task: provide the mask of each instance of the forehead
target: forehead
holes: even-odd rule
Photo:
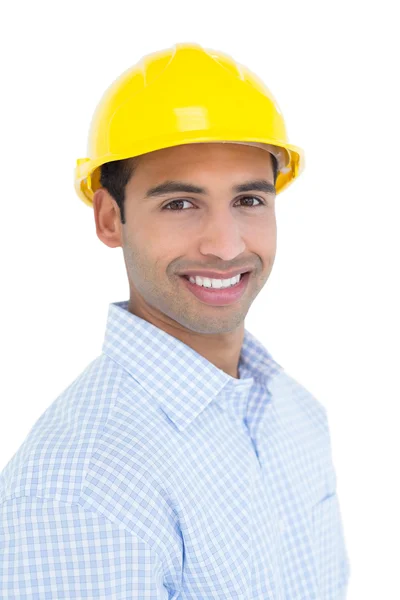
[[[272,156],[268,151],[255,147],[232,144],[187,144],[164,149],[140,156],[133,175],[128,183],[127,192],[141,199],[155,199],[174,192],[184,192],[207,195],[223,193],[229,193],[236,194],[241,192],[256,191],[268,194],[272,199],[276,194],[272,165]]]

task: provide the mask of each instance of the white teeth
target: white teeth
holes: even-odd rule
[[[232,278],[226,279],[214,279],[203,277],[197,276],[189,278],[190,282],[200,286],[206,287],[211,288],[209,287],[216,288],[225,288],[230,287],[237,284],[241,278],[241,274],[240,274]]]

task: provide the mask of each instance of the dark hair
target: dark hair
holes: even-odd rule
[[[101,166],[100,185],[105,188],[116,201],[121,213],[121,221],[124,225],[126,223],[124,210],[125,192],[125,188],[134,173],[139,157],[133,157],[125,159],[119,160],[106,163]],[[278,165],[276,157],[271,154],[272,160],[274,184],[276,183]]]

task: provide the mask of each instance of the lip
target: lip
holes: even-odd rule
[[[194,296],[196,296],[201,302],[215,306],[221,306],[233,304],[241,298],[247,288],[250,275],[250,272],[246,272],[241,278],[238,284],[225,289],[221,288],[208,288],[196,285],[190,282],[184,274],[180,276],[183,282]]]
[[[203,270],[197,270],[186,272],[180,273],[177,275],[188,277],[192,276],[195,277],[196,275],[202,277],[206,277],[216,279],[226,279],[234,277],[239,274],[242,274],[253,271],[251,268],[247,269],[243,268],[244,269],[235,270],[225,273],[220,273],[211,271]]]

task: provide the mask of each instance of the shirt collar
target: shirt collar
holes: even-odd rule
[[[283,368],[271,356],[255,336],[245,329],[239,364],[240,380],[230,376],[183,342],[147,321],[128,311],[128,300],[109,303],[106,328],[102,351],[121,366],[155,399],[162,409],[180,430],[185,429],[206,407],[211,401],[216,400],[223,405],[228,403],[231,397],[247,396],[254,382],[266,384],[270,377]]]

